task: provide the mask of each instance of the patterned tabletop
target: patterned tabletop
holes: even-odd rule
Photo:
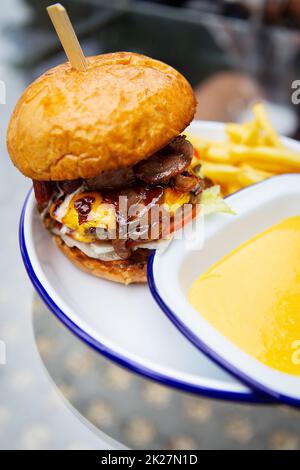
[[[81,414],[98,428],[130,448],[167,449],[300,449],[300,414],[298,410],[280,406],[258,406],[224,402],[202,398],[166,387],[140,377],[112,363],[92,350],[74,336],[50,313],[36,294],[33,300],[33,322],[35,339],[42,359],[53,380],[68,400]]]

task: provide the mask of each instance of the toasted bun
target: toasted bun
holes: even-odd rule
[[[124,52],[88,57],[88,71],[78,71],[72,68],[69,62],[60,65],[48,71],[31,84],[25,91],[17,104],[10,121],[7,137],[7,146],[13,163],[25,175],[36,180],[57,180],[83,178],[92,178],[104,171],[132,165],[149,156],[164,146],[173,138],[183,131],[193,118],[196,104],[192,89],[184,77],[170,66],[142,55]]]
[[[78,249],[75,247],[70,248],[63,242],[59,236],[54,235],[53,237],[56,244],[67,257],[78,267],[86,272],[98,277],[128,285],[132,283],[143,283],[147,282],[146,269],[147,263],[146,259],[140,260],[125,260],[105,262],[97,259],[90,258]]]

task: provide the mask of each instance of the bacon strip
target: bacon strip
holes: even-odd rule
[[[33,180],[33,186],[36,199],[38,206],[42,207],[46,205],[50,199],[53,193],[53,182],[51,181],[41,181]]]

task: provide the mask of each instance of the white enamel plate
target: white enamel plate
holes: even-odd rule
[[[23,260],[29,276],[37,291],[52,312],[76,335],[100,353],[133,371],[165,384],[181,389],[212,397],[250,402],[260,402],[271,400],[264,394],[253,391],[213,362],[195,348],[172,324],[153,300],[147,286],[124,286],[96,278],[77,269],[56,247],[49,234],[42,226],[36,210],[34,197],[32,192],[25,202],[20,223],[20,244]],[[196,123],[192,124],[192,133],[223,138],[223,125]]]

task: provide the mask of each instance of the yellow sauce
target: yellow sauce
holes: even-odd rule
[[[189,300],[192,306],[211,324],[220,332],[243,350],[263,363],[280,371],[295,375],[300,375],[300,215],[286,219],[256,236],[230,253],[218,262],[194,282],[189,292]]]

